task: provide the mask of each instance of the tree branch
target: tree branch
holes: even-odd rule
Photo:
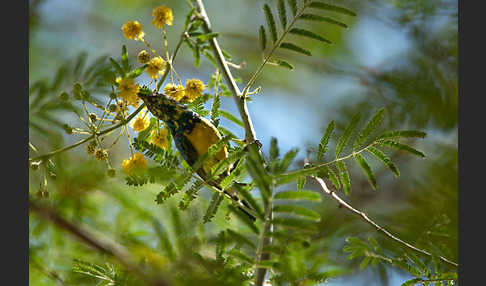
[[[354,208],[343,200],[333,191],[329,190],[324,180],[318,177],[312,176],[319,184],[321,187],[323,192],[328,195],[336,201],[337,201],[339,205],[344,207],[350,211],[361,217],[364,221],[374,227],[378,231],[386,235],[386,236],[410,249],[427,256],[432,257],[432,254],[424,250],[414,246],[410,243],[406,242],[395,236],[369,218],[364,212]],[[457,267],[458,264],[448,259],[441,256],[438,256],[440,260],[452,266]]]
[[[159,278],[146,272],[144,269],[140,268],[134,257],[124,248],[120,245],[114,243],[107,240],[102,240],[86,229],[78,225],[73,224],[62,217],[55,211],[38,203],[31,199],[29,199],[29,209],[37,214],[41,217],[53,223],[64,230],[70,233],[91,247],[104,254],[107,254],[114,257],[130,271],[136,273],[142,278],[148,280],[149,285],[158,286],[164,286],[169,284]]]
[[[237,85],[225,59],[223,55],[220,47],[216,38],[213,38],[209,41],[216,61],[219,66],[226,81],[230,89],[244,125],[245,131],[245,139],[246,143],[250,143],[256,140],[256,136],[254,128],[247,108],[246,101],[246,96],[242,96],[242,94]],[[206,33],[212,33],[211,25],[202,0],[196,0],[199,16],[203,23],[203,28]]]

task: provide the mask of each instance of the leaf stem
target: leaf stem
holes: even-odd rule
[[[262,71],[264,67],[273,55],[276,50],[280,45],[285,37],[289,32],[295,23],[297,19],[301,16],[304,11],[308,6],[311,2],[310,0],[308,3],[304,3],[303,7],[301,8],[289,24],[280,37],[274,45],[269,53],[264,59],[262,63],[257,70],[252,76],[246,85],[243,91],[242,96],[245,97],[248,93],[248,91],[256,80],[259,75]]]

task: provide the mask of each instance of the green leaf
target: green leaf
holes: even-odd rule
[[[267,25],[270,31],[271,37],[272,35],[272,40],[274,43],[276,42],[278,37],[277,34],[276,24],[272,13],[270,8],[268,4],[264,4],[263,8],[266,17]]]
[[[287,25],[286,10],[285,4],[284,0],[278,0],[278,10],[280,21],[282,25],[283,29],[285,29]]]
[[[271,140],[270,149],[269,154],[270,152],[270,161],[274,161],[278,159],[279,155],[279,150],[277,144],[277,139],[274,137],[272,137]]]
[[[420,157],[425,158],[425,154],[409,146],[395,141],[389,140],[380,140],[376,142],[379,144],[379,145],[388,147],[409,152],[410,153]]]
[[[131,69],[130,68],[128,60],[128,55],[127,50],[125,45],[123,45],[122,48],[122,53],[121,58],[122,66],[124,71],[127,72]]]
[[[228,209],[237,216],[239,220],[240,220],[247,226],[256,234],[259,235],[260,233],[259,229],[258,228],[254,222],[244,213],[239,209],[237,209],[234,205],[230,204],[229,206],[228,204]]]
[[[296,215],[311,219],[311,220],[315,221],[319,221],[320,217],[319,213],[299,205],[290,205],[282,204],[280,205],[276,205],[273,207],[273,211],[279,213],[287,213]]]
[[[289,1],[289,5],[291,9],[293,15],[294,17],[297,13],[297,1],[295,0],[289,0],[288,3]]]
[[[305,55],[310,56],[312,55],[311,52],[294,44],[288,42],[284,42],[280,44],[280,48],[291,50]]]
[[[209,205],[203,218],[203,222],[206,223],[211,221],[211,220],[215,215],[223,199],[223,195],[222,194],[218,192],[214,192]]]
[[[240,260],[241,261],[246,262],[250,264],[254,264],[255,263],[254,259],[247,255],[243,253],[239,250],[235,248],[232,248],[228,253],[228,255],[232,256]]]
[[[398,178],[400,175],[400,173],[398,169],[388,156],[385,154],[380,150],[372,146],[370,147],[368,147],[366,151],[374,156],[378,159]]]
[[[259,37],[261,50],[264,51],[266,49],[266,45],[267,41],[265,29],[263,25],[261,25],[259,29]]]
[[[282,217],[272,218],[272,224],[279,226],[282,226],[288,228],[295,229],[299,231],[306,231],[313,232],[317,231],[317,226],[315,222],[298,218]]]
[[[287,169],[290,165],[294,159],[297,154],[299,150],[297,148],[293,148],[286,153],[280,163],[279,170],[279,172],[283,172],[287,170]]]
[[[351,184],[349,174],[345,163],[343,162],[345,161],[338,161],[336,164],[336,166],[339,172],[339,176],[343,187],[343,189],[346,195],[349,195],[351,187]]]
[[[145,69],[148,65],[149,64],[146,64],[138,68],[133,70],[129,73],[128,72],[127,77],[131,78],[135,78],[141,75]]]
[[[215,126],[216,127],[218,127],[219,123],[219,109],[221,105],[221,102],[219,94],[217,94],[213,99],[211,111],[211,120]]]
[[[426,133],[421,131],[413,130],[395,130],[393,131],[389,131],[385,132],[378,137],[378,139],[386,139],[402,137],[409,138],[424,138],[426,135]]]
[[[250,240],[244,236],[230,229],[225,230],[232,239],[240,243],[245,244],[249,246],[254,249],[256,248],[255,244]]]
[[[373,173],[371,168],[365,159],[361,154],[355,154],[354,157],[356,161],[367,177],[370,184],[375,191],[377,186],[376,184],[376,180]]]
[[[342,135],[339,139],[336,148],[336,157],[337,159],[346,145],[352,133],[356,128],[358,123],[361,116],[361,115],[358,111],[353,117],[350,122],[345,129]]]
[[[289,33],[303,36],[314,39],[330,44],[332,43],[331,41],[315,33],[308,30],[297,28],[292,28],[289,32]]]
[[[326,22],[331,24],[340,26],[344,28],[348,28],[348,26],[346,24],[331,18],[313,14],[302,14],[299,18],[299,19],[312,21],[321,22]]]
[[[333,184],[337,190],[341,189],[341,185],[339,181],[339,179],[337,175],[331,168],[327,166],[324,166],[320,168],[318,175],[318,176],[322,178],[328,178]]]
[[[299,190],[299,191],[303,189],[306,183],[306,177],[304,176],[302,176],[298,178],[297,181],[296,186],[297,184],[297,190]]]
[[[328,125],[324,134],[321,139],[320,143],[318,147],[317,156],[317,161],[320,162],[321,162],[323,157],[327,151],[327,146],[330,138],[334,129],[334,121],[331,121]]]
[[[274,199],[277,200],[303,200],[316,201],[320,201],[322,196],[318,193],[312,191],[306,190],[290,190],[288,191],[281,191],[275,194]]]
[[[240,127],[244,127],[244,126],[241,120],[235,117],[235,116],[228,112],[224,110],[219,110],[219,112],[221,115],[222,116],[236,124],[240,126]]]
[[[384,108],[380,108],[374,115],[362,130],[355,141],[353,146],[353,150],[357,150],[367,139],[372,132],[380,125],[383,119],[385,113],[385,109]]]
[[[267,172],[264,167],[265,163],[263,158],[258,148],[253,144],[247,146],[249,152],[248,153],[246,161],[247,170],[260,190],[265,204],[267,203],[267,200],[270,196],[272,192],[272,180],[270,176]]]
[[[217,32],[212,32],[210,33],[202,34],[196,37],[201,41],[202,42],[208,41],[219,36],[219,33]]]
[[[125,74],[120,66],[114,59],[110,57],[110,59],[109,57],[110,62],[117,72],[121,77],[124,77]]]
[[[288,62],[281,59],[275,59],[274,62],[278,65],[285,68],[292,70],[295,68],[289,63]]]
[[[156,199],[157,204],[161,204],[167,199],[171,196],[177,193],[179,190],[174,182],[171,182],[160,192],[157,194]]]
[[[212,66],[218,67],[218,66],[212,54],[208,52],[206,51],[208,50],[203,50],[202,53],[206,58],[210,60],[210,62],[214,65]]]
[[[356,16],[356,13],[346,8],[329,4],[321,2],[312,2],[309,6],[309,7],[314,8],[326,10],[335,12],[352,16]]]
[[[186,210],[189,206],[189,205],[196,197],[197,192],[204,186],[204,181],[198,179],[195,183],[191,185],[191,186],[184,194],[184,196],[182,200],[181,200],[179,204],[179,208],[182,210]]]
[[[250,193],[250,192],[243,187],[242,187],[237,184],[235,184],[234,187],[237,191],[238,195],[241,195],[242,199],[246,200],[246,201],[257,214],[263,221],[264,215],[261,206],[257,203],[255,199]]]

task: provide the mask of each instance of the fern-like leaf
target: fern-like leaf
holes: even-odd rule
[[[263,7],[267,23],[268,28],[270,31],[271,36],[274,43],[276,42],[278,37],[276,25],[273,15],[270,8],[268,4],[264,4],[264,6]]]
[[[405,138],[424,138],[426,135],[426,133],[421,131],[413,130],[392,130],[394,131],[389,131],[385,132],[379,136],[378,137],[377,139],[388,139],[404,137]]]
[[[215,215],[223,199],[223,195],[221,193],[217,192],[215,192],[212,197],[209,205],[203,218],[203,222],[205,223],[210,222]]]
[[[353,146],[353,150],[357,150],[366,140],[369,136],[381,123],[384,117],[385,112],[385,108],[380,108],[365,126],[360,133],[355,141]]]
[[[338,161],[336,164],[337,170],[338,168],[340,180],[344,191],[346,195],[349,195],[351,189],[351,185],[349,173],[345,164],[344,161]]]
[[[354,115],[341,136],[338,141],[337,145],[336,146],[336,159],[340,155],[347,143],[353,131],[355,130],[361,116],[359,112]]]
[[[398,169],[388,156],[385,154],[380,150],[372,146],[371,146],[366,149],[367,152],[371,154],[378,159],[398,178],[400,175],[400,173]]]
[[[277,4],[279,16],[281,24],[282,24],[282,28],[285,29],[287,25],[286,9],[284,0],[278,0],[278,6]]]
[[[425,154],[424,154],[420,151],[419,151],[412,147],[392,140],[378,140],[377,142],[379,145],[388,147],[409,152],[410,153],[420,157],[425,158]]]
[[[308,30],[297,28],[292,28],[289,32],[289,33],[298,35],[306,37],[313,39],[320,40],[318,41],[324,42],[329,44],[333,43],[331,41],[315,33]]]
[[[284,42],[280,44],[280,48],[291,50],[305,55],[310,56],[312,55],[310,51],[300,47],[292,43],[286,42]]]
[[[281,204],[280,205],[276,205],[273,207],[273,211],[279,213],[286,213],[295,215],[310,219],[314,221],[319,221],[320,219],[320,214],[316,212],[305,207],[297,205],[293,205]]]
[[[367,177],[370,184],[375,191],[377,187],[376,183],[376,179],[371,168],[365,159],[361,154],[355,154],[354,157],[356,161]]]
[[[288,0],[290,8],[291,8],[292,15],[295,17],[296,16],[298,7],[297,6],[297,0]]]
[[[321,163],[322,159],[327,151],[327,146],[330,138],[334,129],[334,121],[331,121],[328,125],[325,132],[320,141],[320,143],[318,147],[317,156],[317,161]]]
[[[344,28],[348,28],[348,26],[346,24],[329,17],[319,16],[321,15],[309,14],[305,14],[307,13],[300,15],[299,19],[311,21],[320,22],[325,22],[330,24],[337,25]]]
[[[356,13],[346,8],[321,2],[313,1],[315,2],[310,3],[309,7],[314,8],[335,12],[352,16],[356,16]]]
[[[277,200],[302,200],[315,201],[319,201],[321,200],[321,196],[317,193],[312,191],[306,190],[290,190],[288,191],[281,191],[275,194],[274,199]]]
[[[266,33],[265,29],[263,25],[261,25],[259,29],[259,36],[260,46],[262,51],[265,51],[267,42]]]

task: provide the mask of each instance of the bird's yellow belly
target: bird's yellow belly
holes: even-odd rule
[[[211,126],[202,118],[204,122],[197,123],[191,131],[185,134],[187,139],[189,140],[197,152],[199,156],[204,155],[208,150],[210,146],[218,142],[222,138],[216,128]],[[207,159],[203,166],[203,170],[207,173],[211,170],[212,167],[222,160],[228,157],[228,155],[226,147],[223,147],[216,155],[211,158]]]

